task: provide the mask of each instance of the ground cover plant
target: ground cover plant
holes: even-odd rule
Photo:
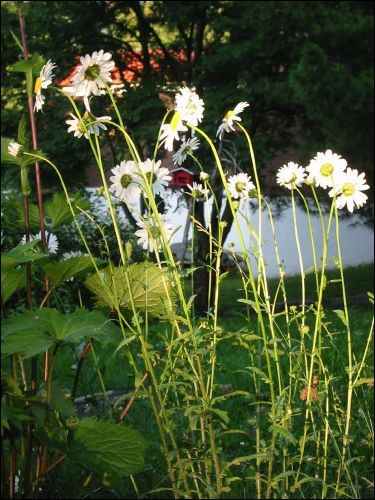
[[[56,64],[37,55],[15,64],[12,69],[25,74],[31,114],[42,111],[49,90],[53,99],[65,99],[70,108],[66,131],[87,144],[101,176],[110,222],[109,229],[76,193],[69,193],[58,166],[37,143],[32,121],[32,145],[28,145],[25,119],[21,118],[17,138],[4,139],[3,157],[20,175],[25,236],[22,242],[2,253],[2,349],[4,360],[2,375],[2,491],[5,497],[174,498],[369,498],[373,496],[372,352],[373,318],[369,310],[348,309],[348,291],[340,245],[340,210],[352,212],[367,202],[365,175],[348,166],[345,159],[330,150],[318,152],[306,167],[290,162],[278,169],[277,182],[290,194],[294,217],[290,243],[297,246],[300,271],[297,295],[289,290],[275,234],[274,246],[280,273],[278,280],[269,282],[262,247],[263,207],[273,223],[271,203],[262,195],[251,138],[246,129],[247,102],[233,103],[217,129],[217,147],[201,126],[206,106],[195,90],[184,85],[176,90],[173,107],[162,117],[152,158],[143,158],[132,140],[137,131],[129,131],[116,103],[116,90],[111,85],[112,55],[102,50],[81,57],[69,90],[53,86]],[[175,229],[160,212],[160,203],[172,177],[160,162],[165,150],[173,152],[177,165],[191,157],[201,174],[187,189],[191,197],[192,253],[200,232],[208,236],[206,257],[186,267],[173,256],[169,242]],[[236,273],[239,309],[230,316],[219,316],[226,280],[234,279],[222,267],[225,228],[212,185],[213,176],[220,178],[241,245],[241,253],[229,250]],[[61,189],[44,206],[38,185],[37,209],[29,210],[29,169],[36,164],[36,170],[51,169],[61,181]],[[238,131],[248,149],[247,170],[234,175],[227,175],[220,156],[220,144]],[[128,146],[125,158],[111,169],[110,183],[106,180],[100,136],[108,128],[116,130]],[[308,216],[314,268],[305,269],[296,215],[296,198],[302,202]],[[58,257],[58,241],[54,232],[73,222],[84,250]],[[121,229],[112,198],[120,200],[135,217],[138,228],[131,237]],[[206,311],[197,308],[197,278],[203,267],[207,281]],[[76,295],[75,308],[69,309],[51,297],[69,285]],[[316,246],[310,218],[311,207],[319,213],[323,237],[322,249]],[[206,173],[198,156],[203,142],[211,152],[214,173]],[[336,239],[335,274],[328,273],[328,239]],[[333,286],[341,305],[330,311],[324,299]],[[26,309],[8,307],[18,291],[25,290]],[[94,116],[97,101],[107,100],[111,115]],[[323,213],[320,198],[325,190],[331,202],[328,214]],[[246,231],[240,230],[239,217],[247,221]],[[256,217],[250,210],[250,200],[257,205]],[[144,251],[134,260],[137,245]],[[368,302],[373,303],[373,294],[368,290]],[[89,238],[94,227],[98,238]],[[32,230],[38,223],[39,235]]]

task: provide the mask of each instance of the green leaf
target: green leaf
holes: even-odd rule
[[[56,193],[53,198],[47,201],[45,205],[45,211],[51,220],[51,224],[50,226],[51,230],[55,229],[58,226],[71,223],[73,220],[73,216],[71,212],[65,196],[61,193]]]
[[[102,282],[97,273],[91,277],[83,284],[97,296],[97,301],[98,305],[112,307],[118,302],[120,306],[126,309],[132,309],[132,298],[135,309],[146,311],[151,314],[158,316],[163,316],[169,313],[174,304],[174,294],[166,270],[161,269],[155,264],[147,262],[133,264],[127,267],[118,267],[113,269],[113,282],[112,279],[110,266],[101,271]]]
[[[14,72],[19,72],[26,73],[31,72],[35,76],[39,76],[41,70],[44,64],[44,59],[39,53],[35,52],[28,60],[20,60],[15,63],[10,67],[9,71]]]
[[[68,457],[74,462],[85,466],[88,470],[98,473],[106,473],[121,476],[126,476],[142,470],[144,466],[144,453],[146,448],[146,444],[142,435],[137,431],[129,427],[122,424],[116,424],[109,422],[99,421],[91,418],[78,421],[69,438]]]
[[[9,30],[18,47],[20,48],[21,52],[22,54],[23,52],[23,48],[22,44],[20,40],[17,36],[10,27]]]
[[[347,325],[347,320],[344,311],[340,310],[333,310],[333,311],[339,318],[346,327]]]
[[[36,204],[29,203],[28,207],[29,213],[29,225],[31,233],[38,233],[40,229],[39,216],[39,210]],[[24,230],[25,226],[24,215],[24,210],[22,202],[13,202],[14,207],[18,214],[17,223],[20,229]]]
[[[25,145],[26,139],[26,121],[25,116],[23,113],[19,122],[17,138],[17,142],[22,145]]]
[[[19,353],[26,358],[31,357],[44,351],[58,343],[67,343],[76,344],[87,338],[92,338],[104,342],[114,341],[118,343],[121,338],[121,331],[114,323],[106,319],[104,315],[97,311],[89,311],[83,308],[77,309],[74,313],[62,314],[55,309],[43,308],[35,311],[26,311],[19,315],[3,321],[2,328],[2,348],[4,355]]]
[[[265,383],[270,384],[271,384],[271,382],[267,375],[261,370],[259,368],[255,367],[246,367],[246,369],[255,372]]]
[[[25,268],[19,269],[8,268],[1,271],[1,293],[2,299],[4,303],[18,290],[26,287],[26,272]]]
[[[298,441],[297,440],[292,434],[292,433],[283,427],[282,427],[278,425],[273,425],[269,428],[272,430],[276,432],[276,434],[280,435],[281,436],[287,441],[293,444],[294,445],[296,445]]]
[[[94,264],[90,256],[79,256],[73,257],[64,261],[56,262],[48,262],[41,266],[49,277],[54,288],[73,277],[77,279],[83,277],[88,271],[94,267]],[[99,267],[104,262],[97,259],[94,260]]]
[[[9,267],[13,267],[17,265],[48,257],[45,253],[40,252],[34,249],[38,246],[38,240],[34,240],[23,244],[18,245],[10,251],[1,255],[1,266],[3,269]]]

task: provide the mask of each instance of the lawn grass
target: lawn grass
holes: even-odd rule
[[[347,296],[349,305],[369,307],[367,292],[374,292],[374,264],[370,263],[355,267],[349,267],[344,270],[344,276]],[[243,306],[236,301],[245,297],[242,280],[238,271],[231,272],[222,280],[220,290],[220,310],[228,312],[243,310]],[[334,307],[340,305],[342,295],[341,286],[340,273],[338,269],[326,270],[327,283],[324,293],[324,300],[328,307],[331,302]],[[301,278],[299,274],[292,276],[284,276],[287,299],[289,303],[301,303]],[[305,275],[306,298],[307,302],[315,302],[317,297],[316,287],[315,274],[311,272]],[[273,278],[268,281],[269,292],[272,304],[279,284],[279,278]],[[276,301],[282,301],[282,295],[280,290]]]

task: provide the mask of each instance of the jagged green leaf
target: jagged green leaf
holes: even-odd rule
[[[33,261],[43,258],[47,258],[46,254],[36,250],[39,242],[36,239],[27,243],[21,244],[18,245],[8,252],[1,254],[1,265],[2,269]]]
[[[111,475],[122,476],[126,476],[142,470],[144,466],[144,454],[146,447],[146,443],[142,435],[137,431],[129,427],[122,424],[117,425],[111,422],[100,421],[91,418],[78,421],[77,424],[71,432],[69,438],[68,457],[75,462],[85,466],[88,470],[98,473],[107,473]]]
[[[126,309],[132,309],[132,300],[136,310],[142,310],[158,316],[163,316],[171,312],[174,301],[174,294],[166,270],[161,269],[155,264],[147,262],[133,264],[127,267],[118,267],[113,269],[113,277],[109,266],[100,272],[101,276],[97,274],[90,277],[84,284],[90,290],[96,295],[98,305],[111,307],[115,306],[116,302],[122,307]]]
[[[87,338],[93,338],[103,342],[113,341],[118,343],[122,338],[120,329],[99,311],[89,311],[83,308],[77,309],[74,313],[63,314],[52,308],[43,308],[39,310],[28,311],[3,321],[2,328],[2,350],[4,355],[20,353],[25,358],[31,357],[44,351],[58,343],[67,343],[76,344]]]
[[[50,279],[53,287],[56,288],[57,286],[73,277],[78,279],[86,275],[87,272],[95,266],[90,256],[78,256],[59,262],[48,262],[41,266]],[[95,262],[97,266],[103,265],[105,263],[95,258]]]
[[[2,299],[4,303],[18,290],[22,289],[26,287],[26,272],[25,268],[15,269],[10,267],[2,270],[1,275],[1,293]]]

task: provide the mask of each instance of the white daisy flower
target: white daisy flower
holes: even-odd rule
[[[179,93],[175,97],[175,101],[176,105],[175,108],[177,112],[181,112],[181,119],[189,124],[189,125],[196,126],[202,121],[204,109],[204,103],[202,99],[200,99],[194,88],[190,90],[187,86],[179,89]]]
[[[88,96],[92,94],[97,96],[101,95],[102,91],[106,85],[102,82],[112,83],[111,76],[111,72],[114,68],[115,64],[110,53],[100,50],[99,52],[95,51],[91,56],[88,54],[80,58],[81,65],[76,69],[76,73],[72,79],[72,84],[76,96]]]
[[[186,159],[188,155],[199,148],[200,143],[198,139],[194,137],[182,143],[180,147],[177,152],[173,155],[173,160],[174,164],[181,165]]]
[[[141,189],[139,182],[139,177],[137,174],[137,169],[134,161],[120,161],[122,162],[111,170],[114,175],[110,177],[111,185],[110,189],[114,195],[124,202],[132,203],[132,202],[140,197]]]
[[[239,198],[246,199],[249,197],[249,193],[256,189],[249,175],[245,173],[239,173],[228,178],[228,189],[232,198],[235,199]]]
[[[138,243],[144,250],[149,249],[152,253],[156,248],[160,248],[162,241],[161,230],[159,225],[154,216],[152,215],[149,216],[145,215],[143,220],[136,223],[141,228],[134,233],[138,238]],[[160,215],[164,231],[168,241],[169,241],[171,237],[173,232],[173,228],[171,224],[165,222],[164,216]]]
[[[52,82],[53,75],[52,70],[57,66],[50,60],[41,68],[40,76],[36,79],[35,84],[34,91],[36,95],[34,109],[34,111],[40,111],[43,107],[45,99],[41,92],[42,89],[46,89]]]
[[[20,157],[23,155],[23,146],[15,142],[10,142],[8,146],[8,152],[11,156]]]
[[[247,107],[250,105],[246,102],[239,102],[234,109],[227,112],[221,124],[218,128],[216,135],[221,141],[223,138],[224,132],[229,132],[235,130],[233,126],[235,121],[241,121],[241,119],[238,115]]]
[[[178,132],[183,132],[188,130],[186,126],[183,125],[182,120],[182,112],[175,112],[170,123],[169,124],[165,124],[161,126],[162,132],[160,138],[160,142],[159,147],[165,143],[165,149],[169,151],[173,151],[173,140],[179,140]]]
[[[49,253],[54,254],[57,252],[59,244],[57,238],[53,233],[45,232],[45,235],[48,247],[48,251]],[[29,241],[42,240],[41,233],[40,231],[38,234],[34,235],[30,235],[30,237]],[[25,234],[22,238],[21,243],[24,244],[26,243],[26,236]]]
[[[306,173],[304,168],[293,162],[290,162],[286,165],[281,166],[277,173],[277,183],[282,186],[286,187],[291,190],[296,187],[300,187],[305,181]]]
[[[99,136],[100,132],[100,129],[107,130],[107,127],[101,122],[111,120],[111,117],[109,116],[96,117],[87,111],[83,115],[82,120],[81,120],[73,114],[69,113],[72,118],[71,120],[66,120],[66,122],[69,126],[67,133],[74,132],[74,136],[79,138],[84,135],[87,139],[90,134],[94,135]],[[87,132],[84,127],[85,123]]]
[[[192,198],[199,199],[209,194],[210,191],[202,186],[202,184],[195,182],[193,182],[192,186],[188,184],[187,186],[190,191],[190,193],[186,193],[192,196]]]
[[[168,169],[164,167],[160,167],[161,163],[160,160],[155,163],[154,164],[152,160],[148,159],[145,161],[140,163],[140,167],[141,171],[146,178],[154,194],[162,195],[165,191],[165,187],[167,187],[172,177],[169,173]],[[147,198],[147,194],[145,191],[144,194]],[[142,179],[142,180],[144,184],[144,179]]]
[[[329,196],[333,197],[335,192],[335,187],[337,192],[336,207],[340,209],[344,208],[346,204],[348,209],[352,213],[354,208],[360,208],[365,204],[368,197],[362,191],[369,189],[369,185],[366,184],[365,173],[358,174],[358,170],[352,169],[348,167],[346,172],[340,177],[338,182],[333,189],[330,189]]]
[[[334,153],[330,150],[328,150],[324,153],[318,152],[317,154],[306,168],[309,173],[308,179],[309,183],[314,182],[316,186],[319,186],[323,188],[332,187],[338,183],[347,166],[347,161],[340,156]]]

